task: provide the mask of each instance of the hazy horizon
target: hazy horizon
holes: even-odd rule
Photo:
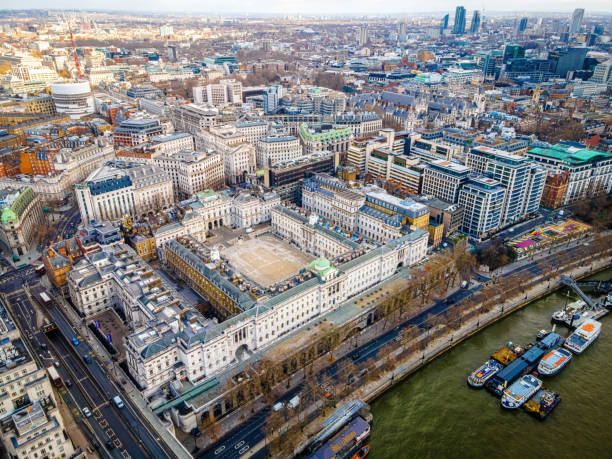
[[[186,14],[230,14],[243,15],[247,14],[280,15],[298,14],[309,15],[333,15],[356,16],[364,15],[381,16],[395,14],[404,16],[412,14],[437,13],[452,13],[458,5],[464,6],[468,11],[478,10],[495,13],[526,13],[559,14],[571,13],[575,8],[585,8],[585,15],[602,13],[607,14],[612,13],[612,2],[596,0],[578,4],[574,2],[544,0],[539,2],[523,0],[514,1],[510,5],[506,2],[497,2],[471,1],[452,4],[435,0],[427,2],[425,9],[422,3],[389,0],[383,3],[360,0],[327,2],[320,0],[312,0],[306,8],[304,2],[293,0],[270,0],[266,2],[251,0],[238,1],[234,0],[225,1],[215,0],[203,4],[192,0],[179,0],[171,3],[158,0],[134,0],[126,7],[126,2],[118,0],[91,0],[84,9],[82,3],[71,0],[57,0],[51,8],[48,2],[41,0],[28,0],[24,1],[8,0],[1,10],[20,10],[29,9],[52,10],[95,10],[111,12]]]

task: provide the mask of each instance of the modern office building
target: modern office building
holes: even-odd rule
[[[475,34],[476,34],[480,31],[481,19],[480,11],[476,10],[475,10],[472,17],[470,28],[470,33]]]
[[[525,48],[519,44],[513,43],[507,43],[504,49],[503,59],[503,63],[505,63],[509,60],[512,59],[525,58]]]
[[[275,111],[279,104],[280,99],[283,97],[283,86],[277,85],[269,88],[264,92],[263,106],[265,113],[271,113]]]
[[[578,34],[581,30],[585,10],[582,8],[576,8],[572,14],[569,31],[570,35]]]
[[[447,29],[448,29],[449,18],[449,14],[447,14],[442,18],[440,26],[440,33],[443,34],[443,32]]]
[[[85,80],[75,82],[58,82],[50,85],[51,94],[57,113],[66,113],[73,119],[79,119],[83,116],[93,114],[95,111],[94,99],[89,81]]]
[[[466,158],[466,164],[473,171],[479,174],[485,174],[497,180],[506,190],[505,200],[500,225],[507,225],[537,211],[539,207],[547,173],[543,168],[538,168],[531,159],[484,146],[476,146],[469,151]]]
[[[461,188],[458,197],[458,203],[464,210],[461,227],[461,231],[476,239],[480,239],[493,232],[498,229],[501,223],[505,196],[505,190],[498,181],[491,178],[480,176],[476,177],[472,176]]]
[[[132,147],[143,144],[163,134],[163,128],[158,118],[134,118],[121,121],[113,131],[113,140],[115,147]]]
[[[456,9],[453,28],[453,34],[460,35],[465,34],[466,24],[466,9],[462,6],[457,6]]]
[[[437,160],[432,162],[423,169],[423,180],[421,194],[434,196],[444,201],[451,203],[457,203],[460,189],[466,182],[470,174],[470,169],[463,165],[445,160]]]
[[[593,74],[590,81],[601,84],[612,85],[612,58],[604,62],[597,64],[594,69]]]

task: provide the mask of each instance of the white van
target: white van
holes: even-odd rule
[[[113,399],[113,401],[118,408],[122,408],[124,407],[124,403],[123,402],[119,396],[115,396]]]

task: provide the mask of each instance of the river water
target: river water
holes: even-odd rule
[[[496,350],[509,341],[522,345],[535,341],[535,334],[542,328],[550,329],[550,314],[566,302],[566,296],[558,291],[527,306],[470,338],[403,381],[372,403],[373,423],[370,440],[371,458],[496,458],[612,458],[612,362],[612,314],[602,319],[603,326],[600,337],[581,355],[577,355],[568,366],[557,375],[544,380],[544,386],[560,394],[562,401],[545,421],[539,421],[522,410],[507,411],[502,408],[499,400],[483,389],[475,391],[466,384],[466,377]],[[612,268],[593,277],[598,280],[612,277]],[[556,331],[566,337],[567,329],[558,326]]]

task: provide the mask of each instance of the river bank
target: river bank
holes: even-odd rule
[[[444,457],[485,456],[494,457],[535,456],[572,457],[579,451],[588,453],[588,457],[609,457],[610,443],[606,426],[612,404],[608,396],[607,382],[610,372],[608,361],[612,353],[612,332],[606,332],[606,323],[610,318],[603,318],[604,328],[598,341],[583,355],[578,357],[560,374],[545,381],[546,386],[560,393],[563,401],[550,418],[543,422],[535,420],[522,411],[508,412],[501,408],[498,399],[483,391],[469,389],[465,381],[468,374],[485,360],[491,353],[509,340],[524,344],[533,340],[538,329],[550,327],[550,314],[566,300],[561,293],[555,292],[533,302],[474,335],[442,355],[372,402],[374,421],[370,441],[372,458],[416,456],[425,457]],[[599,278],[612,276],[612,268],[599,274]],[[559,328],[560,333],[568,333],[565,329]]]

